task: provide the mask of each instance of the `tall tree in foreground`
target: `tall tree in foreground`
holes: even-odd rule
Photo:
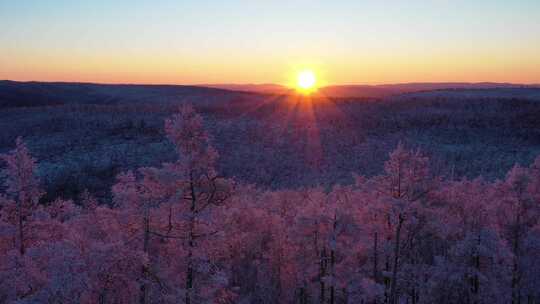
[[[150,234],[151,212],[153,208],[157,205],[148,194],[147,187],[145,187],[145,175],[142,181],[137,180],[135,174],[131,171],[117,175],[117,183],[112,187],[112,191],[115,204],[120,206],[125,215],[124,218],[127,219],[127,230],[134,230],[137,236],[141,230],[140,236],[142,240],[142,246],[135,246],[135,250],[141,252],[145,256],[150,256],[149,249]],[[150,271],[149,266],[144,262],[141,266],[141,273],[139,303],[143,304],[147,303],[148,295],[148,275]]]
[[[225,296],[223,286],[227,281],[210,257],[220,242],[215,242],[211,246],[205,241],[216,237],[222,229],[215,228],[219,218],[219,208],[212,208],[223,204],[230,197],[231,183],[218,176],[214,168],[217,152],[209,145],[207,133],[203,129],[202,119],[191,106],[182,106],[179,112],[165,122],[165,130],[168,138],[174,145],[179,156],[178,160],[172,163],[166,163],[158,168],[140,168],[136,173],[130,172],[119,175],[117,184],[112,187],[115,201],[126,213],[127,217],[132,218],[130,226],[142,240],[141,245],[137,247],[148,259],[148,265],[143,265],[139,302],[147,303],[150,297],[155,298],[150,287],[150,282],[155,281],[169,298],[183,297],[185,303],[200,302],[206,299]],[[164,278],[172,284],[166,288],[161,287]],[[186,274],[180,280],[172,269]],[[175,287],[173,282],[183,282],[184,288]],[[166,259],[169,267],[161,267]],[[202,284],[203,278],[208,279],[208,284]],[[197,277],[198,272],[207,274]]]
[[[17,227],[15,240],[20,254],[24,256],[26,249],[25,225],[43,193],[39,186],[39,181],[36,175],[36,161],[30,154],[21,137],[16,139],[16,145],[15,149],[5,154],[0,155],[1,159],[6,162],[7,166],[1,173],[6,176],[5,184],[7,196],[0,196],[2,218],[5,217],[6,221]]]
[[[524,168],[516,164],[508,173],[505,181],[496,185],[497,194],[500,198],[498,207],[499,215],[498,219],[502,234],[506,239],[511,250],[512,254],[511,288],[512,292],[512,303],[522,303],[526,297],[526,292],[525,269],[530,266],[526,264],[528,252],[526,250],[528,238],[534,228],[538,223],[538,218],[539,212],[538,201],[534,199],[537,194],[537,187],[539,172],[535,171],[534,165],[529,168]]]
[[[400,143],[394,151],[390,153],[389,159],[384,165],[385,174],[375,179],[375,188],[378,192],[379,203],[386,206],[386,213],[382,216],[386,218],[387,230],[393,231],[386,236],[386,242],[393,247],[392,252],[387,252],[384,263],[386,272],[385,283],[386,288],[385,293],[386,302],[390,304],[398,303],[400,298],[398,280],[400,276],[400,270],[404,262],[404,242],[411,243],[410,240],[418,238],[417,234],[420,230],[422,211],[428,199],[428,194],[437,186],[438,178],[433,176],[429,170],[429,159],[425,157],[418,151],[414,152],[406,149]],[[407,250],[415,250],[410,245]]]
[[[199,239],[216,234],[218,230],[214,229],[213,216],[211,207],[224,204],[229,198],[231,194],[231,182],[218,175],[214,167],[218,154],[210,144],[208,135],[204,129],[201,116],[196,113],[192,106],[187,105],[180,108],[179,112],[165,122],[165,130],[168,138],[174,145],[180,157],[177,162],[165,165],[164,169],[169,171],[173,183],[177,190],[184,215],[183,228],[187,254],[187,261],[185,281],[185,303],[190,304],[194,298],[196,266],[195,262],[196,258],[201,258],[197,251],[200,244]]]

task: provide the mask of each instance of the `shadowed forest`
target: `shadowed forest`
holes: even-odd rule
[[[409,93],[383,98],[337,98],[263,94],[183,86],[107,86],[76,84],[19,84],[5,81],[0,112],[1,189],[0,200],[0,303],[316,303],[327,304],[350,303],[538,303],[540,299],[540,103],[537,89],[524,88],[443,90]],[[12,103],[11,95],[29,102]]]
[[[431,159],[431,169],[444,176],[474,178],[481,175],[488,180],[502,178],[516,163],[527,167],[540,152],[540,89],[528,88],[466,89],[425,91],[381,98],[316,98],[281,95],[269,95],[185,86],[106,85],[59,83],[26,83],[6,81],[0,83],[0,154],[12,150],[17,136],[22,136],[39,163],[38,172],[49,200],[59,197],[75,199],[86,189],[102,200],[110,202],[110,189],[118,173],[144,166],[154,166],[176,159],[174,147],[166,138],[162,121],[177,111],[179,105],[189,102],[204,119],[204,126],[211,138],[212,145],[220,152],[220,161],[216,164],[221,174],[260,187],[274,189],[353,183],[352,172],[370,177],[380,173],[389,154],[400,142],[410,149],[419,149]]]

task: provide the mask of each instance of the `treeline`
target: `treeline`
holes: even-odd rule
[[[37,163],[22,140],[18,139],[13,150],[1,156],[5,164],[3,193],[0,198],[0,303],[317,303],[326,304],[349,303],[537,303],[540,299],[540,157],[529,167],[514,166],[503,180],[492,181],[444,178],[430,170],[430,160],[419,151],[411,151],[400,145],[390,154],[382,173],[373,177],[356,176],[354,185],[269,191],[224,178],[215,170],[219,154],[211,146],[201,118],[189,105],[165,121],[165,133],[178,154],[177,160],[157,167],[147,167],[119,174],[112,188],[112,204],[102,204],[86,191],[76,200],[57,198],[48,202],[39,201],[45,194],[36,173]]]

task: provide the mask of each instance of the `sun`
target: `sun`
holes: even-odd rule
[[[297,76],[297,86],[299,90],[305,92],[309,92],[315,89],[316,85],[316,77],[313,71],[311,70],[304,70],[300,72],[299,72]]]

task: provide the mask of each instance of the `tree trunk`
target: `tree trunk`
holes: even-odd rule
[[[337,244],[336,230],[337,226],[337,221],[336,216],[334,216],[333,227],[332,237],[332,241],[330,255],[330,272],[331,276],[330,295],[329,303],[334,304],[335,302],[335,280],[336,282],[335,275],[335,252]]]
[[[390,258],[391,258],[390,254],[386,253],[384,259],[385,257],[385,264],[384,269],[386,274],[383,279],[384,285],[384,303],[387,304],[389,303],[390,297],[389,293],[390,287],[390,279],[387,274],[390,272]],[[386,218],[388,232],[393,230],[391,219],[391,214],[387,213]],[[392,236],[388,233],[387,232],[386,238],[386,242],[390,242],[392,240]]]
[[[278,253],[276,275],[276,280],[277,282],[276,287],[277,291],[276,289],[277,298],[281,298],[282,292],[282,270],[281,272],[282,264],[282,248],[278,249]]]
[[[348,295],[348,291],[347,290],[344,286],[342,289],[343,297],[343,302],[341,302],[346,304],[349,303]]]
[[[193,288],[194,274],[193,256],[194,246],[194,237],[196,209],[197,197],[193,180],[193,175],[194,174],[190,173],[190,188],[191,202],[189,220],[188,243],[187,271],[186,272],[186,295],[185,304],[191,304],[191,300]]]
[[[140,289],[139,304],[146,304],[148,295],[147,277],[148,271],[145,264],[142,267],[142,276],[143,280],[141,284]],[[145,210],[145,213],[143,217],[143,252],[148,254],[149,236],[149,231],[150,233],[149,224],[149,217],[148,210]]]
[[[388,275],[384,275],[383,281],[384,283],[384,303],[387,304],[389,303],[389,296],[390,280],[388,277]],[[390,270],[390,256],[391,255],[387,254],[385,256],[385,273],[388,273]]]
[[[18,220],[19,240],[19,250],[21,255],[24,255],[25,253],[24,236],[23,223],[22,204],[23,203],[19,202],[18,207]]]
[[[330,299],[329,303],[332,304],[336,303],[335,302],[335,275],[334,271],[335,259],[335,250],[332,249],[331,252],[330,259],[330,263],[332,279],[330,289]]]
[[[519,263],[519,259],[517,255],[517,253],[515,253],[512,270],[512,279],[511,283],[512,291],[512,304],[520,304],[521,302],[520,278]]]
[[[412,285],[410,293],[411,299],[411,304],[417,304],[419,301],[419,292],[417,288],[418,284],[418,278],[416,274],[417,273],[413,273],[412,278]],[[409,244],[410,252],[409,250],[410,254],[409,256],[410,262],[413,266],[413,269],[416,269],[417,265],[417,261],[418,255],[415,246],[414,238],[410,238]]]
[[[378,282],[378,232],[375,232],[374,235],[374,242],[373,257],[374,261],[373,268],[373,280],[376,282]]]
[[[475,273],[471,279],[471,286],[473,297],[473,303],[476,304],[478,303],[478,299],[479,289],[480,288],[479,283],[479,278],[477,273]],[[474,267],[478,272],[480,269],[480,258],[479,253],[475,253],[473,257],[473,263]],[[478,241],[478,247],[480,246],[481,242],[480,234],[478,232],[478,238],[477,243]]]
[[[307,298],[306,288],[305,287],[301,287],[299,291],[299,304],[306,304],[308,303]]]
[[[394,259],[392,277],[391,281],[390,294],[390,304],[394,304],[397,303],[397,276],[399,263],[400,247],[400,238],[401,230],[404,219],[402,215],[403,214],[399,214],[398,224],[396,230],[396,236],[394,252]]]
[[[168,223],[167,234],[168,236],[171,232],[173,227],[172,220],[172,205],[169,206]]]
[[[325,291],[326,291],[325,280],[324,282],[326,275],[326,248],[323,248],[322,252],[321,250],[320,265],[320,304],[324,304],[326,296]]]
[[[512,286],[512,304],[521,304],[521,276],[519,267],[520,253],[520,248],[519,246],[521,237],[521,204],[519,204],[518,209],[516,215],[516,223],[514,228],[513,245],[512,247],[514,255],[513,262],[511,288]]]
[[[188,249],[188,262],[186,276],[186,297],[185,304],[191,304],[191,295],[193,287],[193,279],[194,275],[193,266],[193,259],[194,237],[194,203],[192,203],[192,209],[189,221]]]

